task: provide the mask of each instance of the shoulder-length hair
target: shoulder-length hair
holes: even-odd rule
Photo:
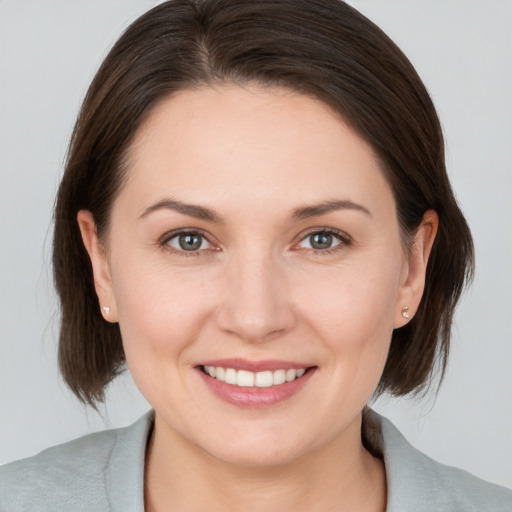
[[[427,210],[432,209],[439,215],[440,225],[429,261],[424,295],[416,315],[407,325],[393,332],[390,350],[378,391],[401,395],[419,391],[429,384],[435,367],[444,372],[450,341],[450,330],[455,306],[465,283],[473,272],[473,246],[468,226],[456,202],[446,173],[442,129],[429,94],[408,59],[377,26],[341,0],[171,0],[155,7],[135,21],[117,41],[102,64],[87,93],[73,131],[65,171],[56,200],[53,254],[54,277],[63,310],[58,353],[61,373],[73,392],[83,401],[92,405],[104,399],[104,387],[122,370],[125,360],[119,326],[103,321],[93,283],[92,268],[80,236],[76,213],[82,208],[92,212],[100,238],[108,232],[110,209],[124,181],[126,153],[139,126],[160,101],[177,91],[215,83],[248,84],[285,87],[313,97],[333,108],[375,151],[394,193],[403,240],[410,240]]]

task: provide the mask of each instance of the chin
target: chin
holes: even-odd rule
[[[289,464],[300,458],[304,452],[304,447],[293,446],[276,446],[263,443],[258,445],[251,441],[250,445],[238,444],[227,446],[222,451],[216,446],[210,453],[210,455],[223,462],[234,466],[252,468],[264,468],[284,466]]]
[[[329,444],[333,436],[331,432],[322,432],[321,425],[308,425],[305,421],[301,425],[294,421],[260,421],[255,422],[247,421],[241,421],[233,428],[229,428],[225,425],[216,432],[200,432],[195,441],[197,446],[216,459],[235,466],[246,467],[274,467],[287,465],[321,449],[324,444]],[[316,430],[316,436],[311,435]]]

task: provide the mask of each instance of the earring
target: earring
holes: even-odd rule
[[[402,316],[407,319],[408,317],[409,319],[409,311],[408,313],[409,307],[407,306],[403,306],[401,312]]]
[[[102,308],[106,316],[108,316],[110,311],[110,307],[108,306],[103,306]]]

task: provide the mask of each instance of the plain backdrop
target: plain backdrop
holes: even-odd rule
[[[441,117],[447,141],[448,168],[458,199],[474,233],[477,257],[476,281],[459,308],[456,320],[452,354],[446,378],[437,398],[433,392],[421,400],[384,398],[377,402],[376,409],[391,418],[414,445],[441,462],[467,469],[480,477],[512,487],[512,106],[512,2],[505,0],[352,0],[352,4],[385,30],[401,47],[419,71],[433,97]],[[107,402],[101,416],[79,404],[59,378],[56,365],[56,342],[58,331],[58,308],[52,286],[50,262],[52,206],[72,126],[85,91],[106,52],[124,28],[144,11],[159,2],[143,0],[0,0],[0,464],[35,453],[47,447],[102,428],[128,425],[149,408],[127,374],[110,387]]]

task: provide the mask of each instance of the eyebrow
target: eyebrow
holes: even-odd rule
[[[292,217],[297,220],[302,220],[310,217],[322,215],[334,211],[346,209],[360,211],[371,217],[371,212],[364,206],[349,200],[332,200],[330,201],[326,201],[319,204],[298,208],[293,211]]]
[[[184,203],[183,202],[171,199],[163,199],[145,209],[139,217],[141,219],[156,211],[161,209],[172,210],[182,214],[197,218],[203,220],[220,223],[223,221],[217,213],[210,209],[201,206]]]
[[[163,199],[145,209],[139,217],[141,219],[156,211],[163,209],[175,211],[182,214],[203,220],[216,223],[222,223],[223,219],[214,210],[204,207],[185,203],[171,199]],[[370,211],[365,207],[359,204],[349,200],[332,200],[313,205],[297,208],[292,212],[292,218],[296,220],[303,220],[311,217],[323,215],[330,212],[345,209],[360,211],[371,217]]]

